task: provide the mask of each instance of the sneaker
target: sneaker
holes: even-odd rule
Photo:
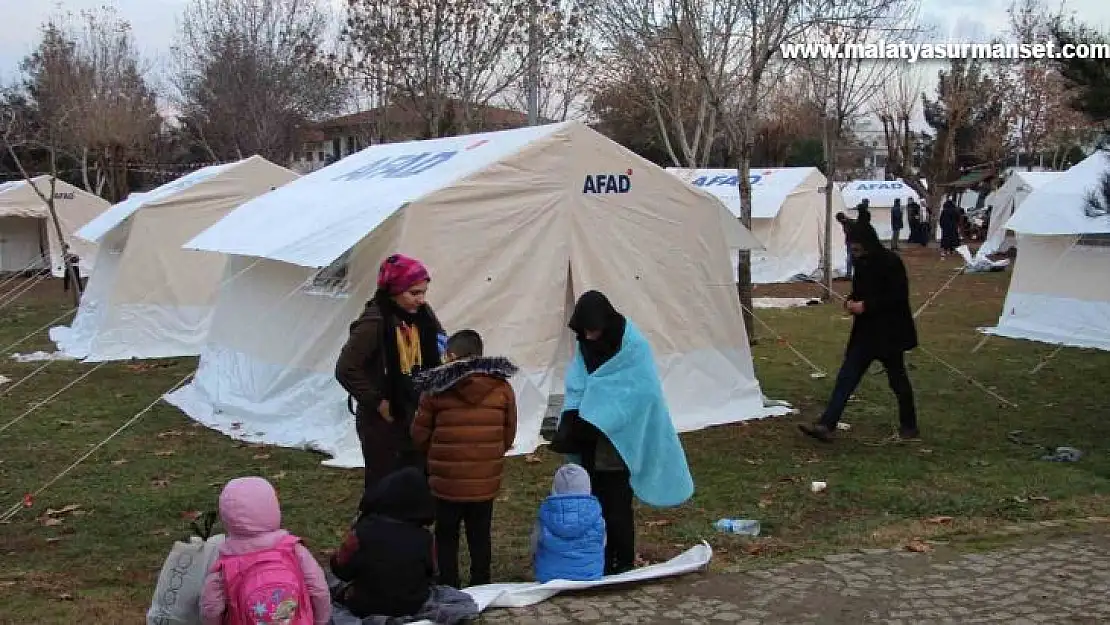
[[[804,424],[799,424],[799,429],[805,434],[823,442],[832,442],[833,438],[833,431],[826,426],[820,423],[812,425]]]

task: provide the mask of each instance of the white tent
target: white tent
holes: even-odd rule
[[[0,272],[47,269],[56,277],[63,277],[65,270],[62,248],[48,208],[36,191],[48,196],[51,190],[51,177],[42,175],[28,182],[21,180],[0,184]],[[54,187],[54,205],[62,235],[71,251],[79,256],[79,271],[82,276],[91,274],[97,250],[96,245],[79,239],[73,233],[110,207],[110,203],[61,180],[56,180]]]
[[[93,362],[134,358],[159,358],[198,354],[211,321],[212,309],[223,276],[226,259],[222,255],[181,249],[182,244],[244,202],[297,178],[296,174],[257,155],[237,162],[203,168],[146,193],[137,193],[109,209],[77,232],[77,236],[100,244],[96,270],[90,278],[72,326],[51,328],[50,335],[62,353]]]
[[[821,269],[824,235],[826,178],[817,168],[752,169],[750,174],[752,187],[752,233],[762,244],[762,249],[752,251],[752,282],[756,284],[780,283],[817,275]],[[741,213],[738,180],[735,169],[690,169],[668,168],[669,172],[719,198],[738,219]],[[832,230],[833,275],[842,275],[846,272],[847,252],[842,229],[834,222]],[[832,214],[846,210],[844,200],[834,184]],[[738,249],[733,247],[733,278],[738,278],[736,264]]]
[[[1097,152],[1055,179],[1032,191],[1005,226],[1017,234],[1018,255],[1005,302],[997,327],[983,330],[991,334],[1065,345],[1110,350],[1110,215],[1091,216],[1086,209],[1086,195],[1098,187],[1102,175],[1110,170],[1110,156]]]
[[[990,224],[987,236],[977,252],[977,258],[984,258],[992,253],[1008,251],[1015,243],[1014,238],[1008,234],[1006,225],[1016,210],[1032,191],[1063,176],[1063,172],[1032,172],[1017,170],[1012,172],[1001,186],[987,197],[985,206],[992,207]]]
[[[677,427],[686,430],[787,412],[782,406],[767,408],[755,374],[729,264],[728,243],[721,223],[725,209],[714,197],[682,183],[657,167],[580,123],[563,123],[493,133],[372,146],[242,206],[187,244],[191,248],[232,255],[228,273],[254,265],[234,287],[221,290],[213,323],[194,381],[166,398],[194,419],[234,436],[281,445],[316,448],[335,456],[328,464],[351,467],[363,464],[344,392],[334,378],[335,361],[350,325],[374,290],[378,264],[390,253],[402,252],[424,260],[432,275],[429,298],[448,331],[469,327],[483,333],[488,353],[510,356],[522,370],[514,379],[520,422],[514,453],[526,453],[536,448],[549,394],[560,394],[562,370],[572,350],[572,336],[565,327],[576,296],[591,288],[601,289],[650,337]]]
[[[864,199],[868,199],[872,218],[872,224],[881,240],[888,240],[892,238],[891,209],[896,199],[900,200],[903,210],[903,226],[899,237],[904,241],[908,235],[907,211],[906,207],[910,199],[923,203],[919,195],[901,180],[852,180],[842,187],[844,202],[849,208],[849,216],[854,218],[858,216],[853,209]]]

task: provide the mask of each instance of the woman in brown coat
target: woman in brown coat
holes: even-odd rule
[[[386,259],[379,270],[376,293],[367,303],[361,315],[351,324],[349,338],[340,353],[336,366],[336,378],[357,405],[352,410],[364,460],[364,491],[370,491],[380,479],[397,469],[407,466],[423,466],[423,461],[413,448],[409,432],[419,396],[412,384],[412,376],[420,371],[434,368],[440,364],[439,335],[444,331],[425,298],[430,278],[427,268],[419,261],[396,253]]]
[[[477,332],[465,330],[452,336],[447,343],[445,358],[450,363],[419,375],[414,382],[423,393],[412,430],[412,438],[417,449],[427,454],[429,483],[436,500],[435,534],[440,584],[461,588],[458,567],[460,525],[465,525],[471,563],[470,586],[490,583],[492,554],[491,535],[493,503],[500,490],[506,452],[512,447],[516,435],[517,419],[515,394],[508,381],[518,370],[507,358],[482,356],[482,342]]]

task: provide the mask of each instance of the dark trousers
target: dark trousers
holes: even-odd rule
[[[895,250],[899,249],[899,237],[901,228],[893,228],[892,231],[891,245],[891,249]]]
[[[460,541],[460,525],[464,525],[470,559],[470,586],[489,584],[491,580],[492,548],[492,527],[493,501],[475,502],[452,502],[436,498],[435,536],[439,583],[458,589],[461,583],[458,564]]]
[[[622,471],[598,471],[590,473],[593,493],[599,500],[606,525],[605,569],[606,575],[630,569],[634,566],[636,554],[635,547],[635,525],[633,503],[634,494],[630,482],[630,473]]]
[[[831,397],[820,422],[831,430],[835,430],[849,399],[868,370],[872,362],[877,360],[883,364],[887,374],[888,382],[898,401],[900,427],[903,432],[912,432],[917,430],[916,412],[912,387],[905,367],[904,353],[899,351],[891,354],[877,355],[865,347],[857,346],[850,346],[838,373]]]
[[[850,242],[848,242],[846,248],[847,253],[846,258],[846,277],[850,279],[852,277],[853,267],[853,259],[851,251],[851,247]]]
[[[408,429],[400,420],[389,424],[376,413],[356,416],[356,429],[364,462],[364,491],[372,488],[385,476],[395,471],[408,466],[415,466],[423,468],[423,462],[419,454],[414,451]]]

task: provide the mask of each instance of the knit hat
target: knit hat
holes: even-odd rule
[[[417,283],[430,280],[430,275],[425,265],[419,260],[400,254],[395,254],[388,257],[380,266],[377,284],[378,288],[384,289],[391,295],[398,295],[404,292]]]
[[[592,493],[591,479],[584,468],[576,464],[569,463],[560,467],[554,476],[552,492],[553,495],[588,495]]]

